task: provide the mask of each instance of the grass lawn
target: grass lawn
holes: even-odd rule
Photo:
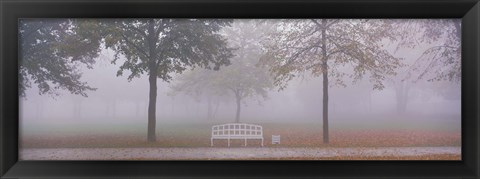
[[[265,139],[264,144],[268,147],[424,147],[447,146],[461,146],[461,134],[459,124],[449,121],[432,123],[425,122],[412,125],[411,121],[394,121],[386,123],[351,122],[347,121],[339,122],[331,121],[330,126],[330,144],[322,144],[322,124],[318,122],[292,123],[271,122],[267,123],[256,123],[263,126]],[[26,148],[112,148],[119,147],[123,148],[138,147],[210,147],[211,126],[218,123],[162,123],[160,120],[157,124],[157,143],[146,143],[146,125],[132,124],[120,124],[85,126],[80,125],[60,126],[43,126],[30,127],[22,132],[20,138],[20,146]],[[271,135],[281,135],[281,145],[271,145]],[[215,140],[215,147],[227,147],[227,140]],[[243,140],[232,140],[231,147],[243,147]],[[249,146],[260,146],[260,140],[248,140]]]

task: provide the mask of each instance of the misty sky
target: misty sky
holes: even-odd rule
[[[144,75],[129,82],[127,78],[129,72],[125,72],[124,76],[116,76],[118,70],[121,63],[112,64],[113,51],[104,49],[91,70],[81,66],[83,74],[81,79],[98,90],[87,92],[88,98],[70,94],[68,91],[59,91],[59,96],[45,95],[39,95],[38,89],[34,85],[26,90],[26,98],[20,98],[20,120],[22,124],[42,125],[99,124],[109,124],[119,122],[146,124],[149,88],[148,77]],[[304,77],[293,79],[285,89],[280,91],[276,88],[269,90],[267,100],[252,98],[243,101],[241,117],[241,122],[254,123],[282,121],[280,122],[303,122],[322,121],[322,79],[305,73]],[[354,83],[346,81],[346,87],[330,86],[330,118],[333,124],[337,121],[376,116],[370,119],[387,121],[398,116],[394,81],[402,77],[398,76],[384,81],[385,89],[374,91],[367,77]],[[198,122],[225,123],[235,121],[235,99],[227,96],[218,99],[214,106],[218,111],[214,119],[207,119],[207,100],[201,97],[196,99],[189,95],[180,93],[174,96],[168,95],[171,90],[171,86],[179,75],[174,75],[172,82],[167,83],[158,78],[157,117],[157,125],[166,122]],[[425,80],[414,81],[405,81],[411,86],[407,101],[406,116],[421,116],[415,120],[461,120],[460,82],[441,81],[437,82],[429,82]],[[426,43],[413,49],[405,49],[395,50],[398,44],[386,41],[384,47],[395,56],[403,58],[408,65],[421,56],[424,51],[436,43]]]

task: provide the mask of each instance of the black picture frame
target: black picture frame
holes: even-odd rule
[[[383,177],[402,178],[480,178],[479,131],[479,88],[480,14],[480,4],[478,0],[306,0],[183,0],[176,1],[170,0],[153,1],[147,0],[136,1],[102,0],[0,0],[0,39],[1,43],[0,80],[0,178],[56,178],[139,177],[188,178],[192,177],[207,178],[297,178],[301,177],[322,178],[379,178]],[[162,18],[173,17],[182,18],[186,17],[197,18],[462,18],[462,161],[456,161],[18,161],[18,59],[18,18],[141,18],[152,17]]]

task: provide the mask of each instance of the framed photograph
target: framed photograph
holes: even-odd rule
[[[222,178],[239,177],[314,177],[369,178],[374,177],[419,178],[479,178],[478,62],[480,9],[478,1],[332,1],[181,1],[177,2],[161,1],[1,1],[1,33],[0,128],[1,132],[0,175],[7,178],[38,177],[214,177]]]

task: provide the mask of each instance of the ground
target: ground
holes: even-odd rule
[[[461,147],[401,147],[365,148],[360,147],[356,148],[290,148],[250,147],[246,148],[240,147],[235,148],[215,147],[204,147],[200,148],[55,148],[39,149],[33,148],[20,151],[20,160],[121,160],[256,160],[260,159],[265,160],[427,160],[431,159],[438,160],[460,160]]]
[[[146,132],[143,125],[133,126],[129,125],[85,126],[78,125],[69,127],[38,127],[21,134],[20,147],[20,160],[45,160],[49,159],[58,160],[91,160],[95,159],[104,160],[213,160],[221,159],[261,160],[339,160],[461,160],[461,131],[457,125],[447,122],[445,123],[431,123],[427,126],[419,124],[415,125],[389,124],[385,126],[371,126],[374,124],[362,124],[346,125],[333,123],[330,134],[330,144],[323,144],[322,139],[321,123],[304,123],[300,124],[282,123],[261,123],[264,129],[265,147],[260,147],[260,140],[249,140],[247,148],[243,146],[244,140],[233,140],[229,149],[226,140],[216,140],[214,147],[210,147],[210,133],[212,124],[187,123],[182,124],[176,123],[160,123],[157,128],[157,141],[153,143],[146,142]],[[281,135],[281,144],[277,145],[271,144],[271,135]]]

